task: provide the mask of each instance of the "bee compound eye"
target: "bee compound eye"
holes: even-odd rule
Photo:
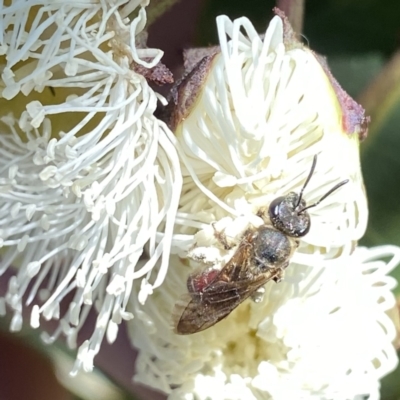
[[[286,198],[282,196],[276,198],[270,203],[269,210],[269,214],[272,224],[274,220],[279,219],[280,212],[280,208],[283,203],[285,199]]]

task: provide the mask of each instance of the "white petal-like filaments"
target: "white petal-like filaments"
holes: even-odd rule
[[[340,120],[341,116],[333,89],[324,71],[312,52],[305,48],[285,48],[282,19],[275,16],[262,40],[246,17],[231,21],[224,15],[216,18],[222,52],[214,58],[202,91],[189,115],[178,125],[176,133],[185,166],[181,205],[178,216],[182,222],[180,233],[193,233],[199,224],[221,219],[227,215],[235,216],[253,214],[276,198],[292,191],[299,192],[310,170],[313,157],[318,154],[318,164],[304,195],[308,204],[316,203],[332,186],[348,178],[349,183],[323,201],[319,207],[310,209],[313,228],[303,241],[315,247],[352,251],[348,244],[361,238],[366,228],[368,211],[360,168],[357,136],[343,132]]]
[[[344,257],[334,263],[319,262],[318,266],[293,265],[286,272],[285,280],[278,284],[270,281],[265,287],[264,299],[259,303],[248,301],[236,309],[224,320],[213,327],[195,335],[178,336],[169,329],[168,315],[176,300],[176,293],[183,293],[186,283],[180,278],[188,272],[188,267],[177,258],[171,258],[175,266],[162,286],[162,296],[150,298],[142,308],[133,296],[132,302],[137,318],[129,322],[130,336],[139,353],[137,361],[135,381],[145,384],[169,394],[169,398],[209,399],[213,400],[251,398],[267,400],[272,399],[355,399],[362,395],[373,395],[379,392],[379,380],[397,366],[398,360],[392,341],[396,338],[396,328],[387,313],[396,303],[392,290],[396,285],[395,279],[388,275],[400,262],[400,249],[394,245],[372,248],[357,248],[352,255]]]
[[[133,316],[125,310],[134,279],[143,278],[146,285],[158,287],[164,279],[168,265],[173,226],[182,182],[179,161],[167,127],[153,116],[158,99],[143,77],[129,68],[132,60],[149,67],[156,65],[162,54],[159,50],[135,48],[135,37],[144,27],[146,16],[143,7],[132,24],[117,12],[126,1],[112,3],[74,2],[63,3],[49,2],[36,9],[36,2],[17,1],[1,10],[3,43],[2,50],[7,53],[7,62],[2,74],[3,84],[2,96],[11,101],[21,91],[30,101],[18,120],[11,114],[2,116],[2,133],[0,137],[0,235],[5,251],[2,256],[1,273],[12,265],[19,267],[17,275],[10,280],[6,301],[15,313],[13,329],[20,327],[23,301],[35,304],[37,293],[44,303],[33,307],[32,325],[38,328],[41,314],[47,319],[60,318],[60,325],[46,341],[54,341],[60,333],[66,335],[70,346],[75,346],[77,334],[93,304],[99,313],[95,331],[79,353],[76,368],[91,369],[92,361],[109,326],[108,339],[115,340],[116,324]],[[65,315],[60,316],[60,302],[72,291],[73,299]],[[137,264],[147,243],[149,263]],[[44,90],[49,91],[46,104],[34,96]],[[160,257],[162,261],[158,272],[152,274],[152,268]],[[31,25],[27,24],[27,15],[34,17]],[[20,67],[20,60],[25,60],[25,65]],[[56,97],[49,92],[51,87]]]
[[[213,59],[204,84],[190,111],[176,127],[176,140],[183,166],[183,187],[173,244],[179,255],[171,257],[171,268],[158,296],[151,296],[143,307],[140,303],[141,297],[132,296],[131,302],[136,318],[128,323],[131,339],[138,351],[135,380],[169,394],[169,399],[275,399],[355,399],[365,395],[378,399],[379,379],[396,366],[397,356],[392,342],[395,336],[395,327],[386,313],[396,303],[392,290],[396,281],[387,275],[400,262],[400,249],[392,245],[371,249],[357,248],[357,241],[365,232],[368,212],[359,161],[358,137],[344,132],[341,123],[341,110],[331,84],[312,52],[300,46],[285,47],[282,21],[278,16],[273,19],[262,40],[246,17],[231,21],[222,15],[217,21],[221,50]],[[221,321],[210,328],[192,335],[178,336],[171,329],[171,313],[181,294],[187,293],[187,276],[200,266],[222,268],[238,247],[227,250],[218,241],[214,230],[225,233],[229,244],[239,243],[248,225],[259,226],[257,211],[278,196],[300,191],[308,175],[314,155],[318,155],[317,167],[304,193],[304,199],[310,204],[316,202],[338,182],[349,179],[348,183],[323,201],[318,207],[310,209],[311,231],[302,238],[280,283],[268,282],[265,286],[264,300],[257,303],[246,300]],[[143,282],[134,290],[151,292],[151,288]],[[186,245],[191,251],[179,253]]]

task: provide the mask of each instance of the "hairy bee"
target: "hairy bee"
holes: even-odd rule
[[[284,196],[278,197],[271,202],[267,212],[261,210],[257,213],[266,223],[256,228],[247,229],[242,238],[233,256],[220,270],[213,268],[208,268],[190,274],[187,281],[188,293],[177,302],[174,309],[175,323],[175,331],[179,334],[191,334],[202,331],[212,326],[226,317],[239,305],[250,296],[254,295],[265,283],[271,280],[278,282],[282,280],[284,272],[299,244],[298,238],[303,237],[310,231],[311,219],[307,209],[316,206],[323,200],[349,181],[344,180],[333,187],[315,203],[308,206],[303,198],[303,192],[310,180],[314,172],[317,160],[315,155],[310,172],[299,194],[292,192]]]

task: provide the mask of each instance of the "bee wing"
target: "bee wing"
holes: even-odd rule
[[[175,332],[179,334],[190,334],[202,331],[212,326],[230,314],[235,308],[252,294],[257,289],[276,276],[281,273],[281,269],[275,269],[259,275],[254,278],[228,282],[224,280],[217,280],[208,286],[204,292],[193,293],[182,296],[176,304],[173,312]]]

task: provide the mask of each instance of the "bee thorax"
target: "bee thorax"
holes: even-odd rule
[[[291,242],[286,235],[279,231],[269,227],[263,227],[259,232],[254,242],[254,251],[253,253],[254,263],[261,268],[272,268],[279,267],[288,262],[292,252],[292,246]]]

